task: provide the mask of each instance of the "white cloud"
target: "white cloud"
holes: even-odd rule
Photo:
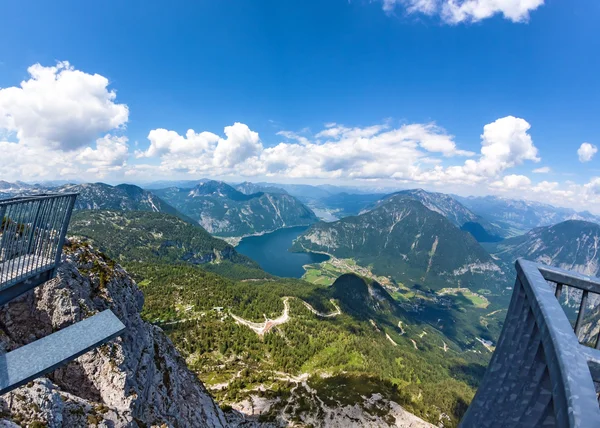
[[[112,170],[120,168],[125,165],[129,155],[128,146],[126,137],[115,137],[108,134],[104,137],[96,140],[96,149],[88,147],[78,153],[75,159],[84,164],[90,164],[96,171]]]
[[[584,187],[589,194],[596,195],[600,195],[600,177],[593,177],[588,183],[584,185]]]
[[[521,175],[517,175],[514,174],[503,177],[502,180],[496,181],[490,184],[490,188],[491,187],[506,189],[522,189],[531,185],[531,180],[527,176]]]
[[[309,144],[309,140],[305,137],[298,134],[294,132],[288,131],[281,131],[277,132],[277,135],[282,136],[288,139],[289,140],[295,140],[304,145]]]
[[[532,172],[538,174],[545,174],[551,172],[551,168],[546,166],[547,167],[542,167],[534,169]]]
[[[233,126],[229,126],[225,127],[224,132],[228,138],[219,140],[214,153],[214,163],[216,166],[229,168],[235,166],[251,157],[256,156],[264,149],[260,141],[258,133],[250,130],[248,126],[237,121]]]
[[[208,132],[195,133],[194,129],[189,129],[185,136],[181,136],[176,132],[160,128],[150,131],[148,138],[150,141],[150,146],[145,152],[139,151],[136,152],[136,157],[149,157],[160,156],[166,154],[182,154],[188,156],[199,155],[214,148],[219,140],[219,137],[215,134]]]
[[[0,89],[0,137],[0,169],[0,176],[9,179],[40,179],[61,176],[83,177],[87,173],[102,177],[109,172],[121,169],[126,163],[129,153],[126,137],[113,134],[125,128],[129,112],[126,104],[116,104],[116,91],[108,89],[108,79],[97,74],[90,74],[77,70],[67,62],[59,62],[55,67],[46,67],[36,64],[28,68],[30,78],[17,86]],[[17,141],[4,141],[13,138]]]
[[[538,151],[528,133],[531,125],[523,119],[507,116],[484,126],[484,131],[481,137],[481,154],[479,159],[469,159],[461,166],[450,166],[446,168],[438,166],[432,170],[424,171],[417,176],[417,180],[425,182],[438,182],[442,181],[460,184],[472,184],[482,182],[495,177],[507,169],[520,165],[528,160],[536,162],[540,161],[537,155]]]
[[[190,135],[199,135],[188,131],[188,138],[183,138],[173,131],[154,130],[149,133],[150,147],[143,155],[150,156],[154,153],[161,153],[161,169],[217,175],[282,176],[297,178],[358,178],[362,179],[379,178],[410,178],[418,171],[419,163],[426,165],[438,163],[442,161],[431,156],[438,154],[444,157],[473,155],[474,153],[458,149],[452,137],[435,124],[411,124],[392,129],[386,124],[352,128],[330,123],[328,127],[312,136],[306,136],[290,131],[281,131],[277,134],[289,140],[272,147],[264,148],[257,133],[252,131],[245,124],[238,123],[225,129],[226,139],[212,137],[213,142],[218,138],[218,145],[205,145],[194,156],[190,156],[191,144],[185,144]],[[172,151],[175,141],[178,147],[187,147],[188,151]],[[166,141],[158,140],[156,136],[165,136]]]
[[[124,126],[128,119],[128,109],[126,104],[115,104],[116,92],[108,89],[109,80],[98,74],[89,74],[76,70],[67,62],[59,62],[55,67],[46,67],[36,64],[28,68],[31,79],[21,82],[20,87],[11,87],[0,89],[0,129],[10,132],[14,132],[21,143],[49,146],[56,149],[71,150],[84,146],[101,134]]]
[[[527,22],[531,12],[544,4],[544,0],[383,0],[383,8],[386,12],[391,13],[398,7],[402,7],[409,14],[439,15],[444,23],[455,24],[466,22],[477,22],[491,17],[498,14],[513,22]]]
[[[594,156],[597,152],[598,150],[596,146],[586,142],[583,142],[577,151],[578,157],[579,157],[579,161],[583,163],[591,161]]]

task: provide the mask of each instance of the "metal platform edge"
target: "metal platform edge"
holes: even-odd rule
[[[0,395],[5,394],[39,377],[51,372],[82,355],[114,339],[124,332],[125,326],[114,314],[111,310],[107,309],[84,320],[78,322],[56,332],[0,356]]]

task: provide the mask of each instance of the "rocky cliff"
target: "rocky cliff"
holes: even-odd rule
[[[0,309],[0,346],[5,352],[33,341],[108,308],[126,325],[126,331],[121,337],[80,357],[73,362],[48,375],[0,397],[1,419],[0,426],[71,427],[95,426],[114,427],[161,426],[176,427],[212,427],[248,425],[240,414],[224,414],[195,375],[187,368],[185,363],[161,329],[143,321],[140,315],[144,299],[136,284],[122,268],[86,244],[70,240],[56,278]]]

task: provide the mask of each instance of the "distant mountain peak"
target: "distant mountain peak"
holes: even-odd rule
[[[493,250],[494,255],[504,261],[507,265],[511,265],[519,257],[533,261],[570,270],[574,270],[587,275],[599,276],[600,272],[600,224],[582,220],[567,220],[554,225],[538,227],[531,230],[523,235],[508,239],[496,245]]]
[[[248,200],[252,197],[260,197],[262,193],[247,195],[235,189],[235,188],[224,182],[213,180],[211,180],[204,183],[199,184],[192,189],[189,193],[189,197],[197,197],[208,196],[231,199],[231,200],[238,201]]]
[[[223,236],[242,236],[269,231],[273,231],[283,227],[313,224],[317,219],[314,213],[292,196],[282,193],[267,193],[261,192],[249,194],[244,194],[228,184],[220,181],[210,180],[191,189],[170,188],[155,191],[162,197],[177,208],[200,224],[209,232]]]

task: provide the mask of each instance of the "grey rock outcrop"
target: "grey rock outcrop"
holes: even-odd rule
[[[187,367],[183,359],[161,329],[143,321],[140,315],[144,300],[141,292],[125,270],[87,245],[70,240],[56,278],[0,309],[0,352],[6,352],[35,340],[108,308],[125,324],[126,330],[121,337],[86,354],[44,378],[39,379],[0,397],[2,416],[0,426],[11,426],[15,423],[25,426],[71,427],[88,426],[121,427],[154,426],[183,427],[211,427],[232,426],[245,420],[239,415],[229,421],[198,379]]]

